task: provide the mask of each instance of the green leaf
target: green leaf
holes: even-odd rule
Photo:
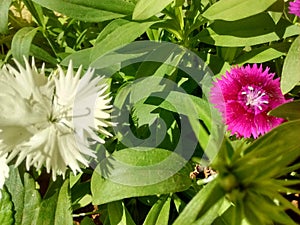
[[[11,165],[10,170],[9,178],[7,179],[5,184],[8,190],[11,195],[14,206],[15,215],[14,213],[15,224],[26,225],[37,224],[37,217],[39,212],[40,202],[40,195],[36,188],[35,182],[33,178],[27,173],[19,173],[19,169],[12,166]]]
[[[178,217],[172,225],[192,224],[197,221],[197,223],[199,223],[202,216],[203,216],[207,213],[210,213],[210,210],[213,210],[215,214],[215,217],[217,217],[218,213],[214,211],[215,209],[213,206],[218,203],[218,202],[224,198],[225,194],[224,190],[221,187],[217,179],[215,179],[209,183],[200,191],[197,194],[188,204],[184,209],[183,211]]]
[[[203,13],[203,17],[204,17],[210,20],[218,20],[233,21],[249,17],[251,16],[262,12],[269,8],[272,4],[276,2],[278,0],[242,0],[244,1],[238,0],[222,0],[217,2],[210,7]]]
[[[70,190],[69,183],[69,178],[64,181],[59,177],[55,182],[51,183],[43,199],[40,207],[40,211],[37,223],[35,224],[52,225],[72,225],[73,223],[71,205],[69,190]]]
[[[7,33],[8,29],[8,13],[10,5],[12,1],[13,0],[1,0],[0,3],[0,33],[3,34]]]
[[[44,18],[43,10],[41,6],[35,3],[31,0],[23,0],[24,5],[25,5],[39,25],[39,26],[44,27],[46,26],[47,20],[45,16]]]
[[[183,158],[175,153],[163,149],[141,148],[132,148],[115,152],[109,157],[101,161],[99,166],[95,170],[92,177],[91,188],[94,204],[101,204],[131,197],[152,195],[163,194],[182,191],[188,188],[192,184],[189,175],[191,168]]]
[[[39,29],[40,28],[27,27],[23,27],[15,34],[12,40],[12,44],[11,49],[13,57],[21,63],[24,64],[24,55],[27,59],[29,57],[31,45],[32,45],[32,41],[36,33]]]
[[[80,225],[95,225],[95,224],[92,218],[88,217],[84,217],[82,221],[81,220]]]
[[[71,59],[74,67],[78,67],[82,65],[84,69],[85,68],[88,68],[90,64],[90,56],[93,48],[88,48],[76,52],[70,55],[63,59],[63,60],[61,63],[61,65],[68,66],[70,61]]]
[[[116,19],[109,23],[101,32],[97,38],[96,42],[94,47],[82,50],[72,54],[67,57],[62,61],[61,65],[68,65],[69,61],[72,60],[75,67],[76,66],[83,65],[86,69],[90,66],[94,68],[101,68],[112,67],[112,58],[109,58],[107,63],[104,55],[109,53],[118,48],[122,47],[127,44],[133,41],[145,32],[154,22],[136,22],[130,21],[123,19]],[[121,55],[117,55],[118,57],[114,56],[113,55],[113,59],[117,58],[116,64],[121,62],[119,57],[125,57],[127,56],[124,54]],[[129,53],[128,58],[133,57]]]
[[[43,60],[45,62],[52,63],[50,64],[57,65],[58,63],[59,62],[46,51],[44,49],[37,46],[33,44],[31,44],[30,51],[31,54],[36,58]]]
[[[284,211],[284,207],[276,205],[273,200],[274,199],[270,199],[267,197],[264,198],[260,195],[255,193],[249,192],[248,191],[246,199],[247,197],[247,200],[245,206],[245,214],[247,218],[247,220],[253,224],[254,220],[253,219],[257,218],[257,223],[259,220],[262,222],[254,224],[269,224],[272,222],[276,222],[280,224],[284,224],[297,225]],[[261,210],[256,210],[259,208]]]
[[[289,150],[296,150],[300,145],[300,144],[297,140],[297,136],[300,131],[300,120],[296,120],[294,121],[286,122],[275,128],[266,134],[255,141],[244,151],[248,154],[251,153],[256,157],[259,155],[262,156],[266,156],[270,155],[270,149],[273,149],[272,153],[277,151],[280,152],[286,152]],[[256,152],[252,150],[257,149]]]
[[[270,15],[266,13],[262,13],[257,15],[237,21],[231,22],[218,20],[213,23],[207,28],[200,32],[196,37],[200,41],[205,43],[214,45],[218,46],[231,47],[237,47],[250,46],[280,40],[287,37],[300,34],[300,26],[294,25],[283,19],[281,19],[276,25]]]
[[[144,20],[150,18],[150,17],[155,15],[160,12],[169,4],[174,0],[162,0],[164,1],[158,0],[139,0],[136,5],[133,12],[132,18],[135,20]]]
[[[13,213],[13,203],[11,200],[11,198],[5,187],[0,191],[1,198],[0,196],[0,224],[3,225],[13,225],[14,220]]]
[[[255,48],[249,52],[247,52],[238,57],[238,58],[233,62],[237,64],[252,63],[261,63],[273,60],[282,56],[286,54],[288,47],[289,49],[289,44],[285,42],[277,44],[272,44],[268,46],[264,46],[257,48]]]
[[[45,7],[50,9],[61,13],[76,19],[89,22],[99,22],[123,17],[132,13],[134,8],[134,4],[124,0],[103,0],[99,1],[87,0],[50,0],[52,1],[44,0],[32,0],[35,2]]]
[[[80,225],[95,225],[95,224],[92,218],[88,217],[84,217],[82,221],[81,220]]]
[[[216,202],[210,207],[208,212],[203,215],[199,216],[201,217],[195,221],[192,225],[211,225],[216,219],[218,217],[224,213],[232,204],[232,203],[228,201],[224,198],[222,198],[222,199]]]
[[[117,19],[108,24],[98,36],[96,44],[92,50],[90,57],[90,62],[92,62],[91,66],[97,68],[97,64],[101,64],[101,58],[97,59],[106,53],[115,49],[123,46],[133,41],[145,32],[151,25],[156,22],[137,22],[129,21],[122,19]]]
[[[107,205],[108,214],[110,222],[111,225],[135,225],[135,224],[131,216],[128,211],[123,202],[119,201],[115,201],[117,202],[112,202]]]
[[[213,225],[250,225],[245,219],[243,213],[243,205],[241,204],[237,205],[234,206],[232,204],[230,208],[229,208],[216,219],[212,224]]]
[[[300,100],[294,100],[296,101],[289,102],[285,104],[281,105],[278,107],[269,112],[269,114],[273,116],[280,117],[284,118],[288,120],[295,120],[300,119]]]
[[[159,199],[152,207],[149,212],[143,224],[144,225],[168,225],[169,218],[169,214],[170,208],[171,198],[166,197],[162,197],[164,198]]]
[[[300,120],[293,120],[295,121],[286,122],[272,130],[266,134],[255,141],[249,147],[245,149],[244,153],[244,157],[238,159],[234,164],[235,169],[234,173],[238,179],[243,181],[244,183],[256,181],[260,180],[260,182],[266,179],[278,176],[283,169],[291,163],[295,161],[299,156],[299,150],[300,144],[297,138],[300,131]]]
[[[298,36],[294,41],[291,46],[288,53],[284,63],[282,72],[281,81],[281,89],[283,93],[284,94],[288,93],[292,88],[300,82],[300,72],[299,68],[300,62],[300,36]]]

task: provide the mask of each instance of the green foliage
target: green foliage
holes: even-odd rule
[[[230,0],[224,1],[225,0],[217,2],[210,7],[203,13],[203,17],[204,17],[210,20],[218,20],[233,21],[243,19],[257,14],[262,12],[266,10],[273,4],[277,1],[275,0],[269,0],[265,1],[255,0],[256,1],[250,0],[241,1],[239,0]],[[249,5],[253,5],[250,8]]]
[[[114,135],[105,139],[106,143],[97,147],[97,158],[78,175],[67,175],[65,180],[61,177],[54,181],[43,171],[26,170],[23,163],[16,169],[11,161],[9,178],[5,181],[0,202],[0,224],[29,224],[70,225],[74,223],[84,225],[100,224],[109,225],[124,224],[165,225],[169,224],[218,225],[297,224],[290,215],[292,210],[299,218],[300,211],[292,205],[288,197],[299,192],[299,172],[300,94],[299,90],[300,72],[299,65],[300,33],[299,18],[288,14],[288,2],[281,0],[173,0],[1,0],[0,5],[0,67],[14,58],[23,63],[23,57],[34,56],[37,65],[44,63],[51,68],[58,64],[66,67],[71,59],[75,67],[96,68],[95,74],[109,76],[106,82],[111,84],[110,90],[114,107],[112,120],[119,122],[110,132]],[[285,118],[286,122],[254,141],[235,138],[226,133],[220,117],[209,101],[211,79],[210,72],[220,78],[231,66],[260,62],[281,78],[281,91],[293,100],[271,111],[270,115]],[[193,168],[197,164],[214,167],[218,175],[206,177],[202,174],[196,174]],[[170,43],[159,49],[154,43]],[[151,40],[148,46],[143,44],[145,40]],[[209,68],[202,65],[202,60]],[[0,129],[0,140],[3,135]]]
[[[13,204],[11,200],[11,196],[9,194],[6,189],[2,190],[1,191],[0,210],[0,220],[1,224],[6,225],[12,225],[14,220],[13,217]]]
[[[288,92],[299,83],[300,79],[300,75],[299,66],[300,61],[299,57],[300,51],[300,37],[298,36],[293,42],[288,52],[285,62],[283,66],[282,76],[281,87],[283,93],[287,93]]]
[[[300,145],[296,137],[299,130],[300,121],[296,120],[282,125],[257,140],[243,151],[241,148],[233,149],[229,142],[225,141],[218,157],[214,163],[219,172],[218,177],[207,185],[196,195],[177,219],[174,224],[181,224],[186,223],[191,224],[220,224],[219,219],[229,210],[232,216],[229,224],[241,224],[244,217],[251,224],[270,224],[274,221],[280,224],[296,224],[284,211],[289,208],[300,214],[300,211],[283,197],[280,193],[284,191],[293,192],[298,192],[288,186],[299,183],[299,181],[287,181],[281,178],[282,175],[295,169],[290,166],[299,155],[299,149]],[[212,217],[206,217],[210,211],[215,211],[213,206],[218,204],[218,202],[226,199],[233,203],[233,209],[227,201],[225,208],[221,207],[217,207],[219,213],[214,212]],[[281,140],[276,142],[272,140]],[[284,148],[284,154],[281,153]],[[232,150],[235,152],[231,155]],[[268,151],[271,147],[272,151]],[[284,133],[285,138],[282,137]],[[208,219],[211,220],[207,223]],[[213,223],[216,218],[217,220]]]
[[[186,162],[183,158],[176,154],[166,150],[160,149],[126,149],[115,152],[112,156],[101,161],[99,166],[95,170],[92,177],[91,188],[93,196],[93,204],[102,204],[126,198],[141,196],[165,194],[172,192],[182,191],[186,189],[191,185],[191,181],[189,177],[189,173],[192,169],[187,165],[185,166]],[[149,167],[152,167],[155,172],[149,171]],[[170,165],[170,161],[174,163],[174,165]],[[179,170],[177,173],[178,168],[183,168]]]
[[[150,17],[155,15],[164,9],[167,5],[173,1],[174,0],[167,0],[163,1],[157,0],[139,0],[136,5],[133,12],[132,17],[135,20],[144,20],[150,18]]]
[[[14,224],[20,224],[24,225],[31,224],[37,224],[37,220],[40,209],[40,205],[41,199],[39,194],[36,188],[34,179],[27,173],[20,171],[12,166],[11,166],[9,175],[10,179],[6,181],[6,186],[11,197],[13,203],[14,219]]]
[[[73,0],[69,1],[63,0],[64,1],[58,0],[49,1],[45,0],[35,0],[33,1],[47,8],[61,13],[76,19],[84,21],[93,22],[99,22],[123,17],[132,13],[134,8],[134,4],[130,2],[123,0],[112,0],[114,1],[108,0],[97,1],[87,0]]]
[[[168,225],[169,217],[170,206],[171,200],[170,198],[166,196],[167,197],[163,197],[156,202],[152,207],[147,216],[144,222],[144,225]]]
[[[288,120],[295,120],[300,119],[300,112],[299,110],[300,106],[300,102],[299,100],[295,100],[297,101],[289,102],[278,107],[271,111],[270,114],[271,115],[278,117],[280,117],[284,118]]]
[[[30,49],[32,42],[32,41],[38,30],[37,28],[27,27],[23,27],[25,28],[20,29],[15,35],[12,41],[12,44],[11,49],[13,57],[20,62],[23,62],[23,58],[24,56],[28,58],[28,57],[30,53]]]
[[[249,46],[261,44],[268,42],[278,41],[278,40],[300,34],[300,26],[294,25],[283,19],[282,19],[277,23],[275,23],[271,16],[267,13],[261,13],[254,16],[243,19],[236,21],[224,21],[218,20],[214,22],[207,28],[202,30],[197,37],[201,41],[205,43],[214,45],[219,46],[232,47],[245,46]]]
[[[4,0],[0,2],[0,13],[1,11],[0,18],[0,33],[6,33],[8,30],[8,13],[10,5],[12,1],[13,0]]]

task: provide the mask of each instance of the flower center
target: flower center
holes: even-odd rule
[[[257,114],[263,111],[268,107],[269,99],[268,95],[259,87],[252,86],[249,86],[242,88],[239,98],[240,100],[244,105],[247,109],[251,109],[254,110],[255,114]]]

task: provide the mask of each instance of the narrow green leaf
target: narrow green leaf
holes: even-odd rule
[[[141,148],[133,148],[119,151],[113,153],[112,156],[101,161],[99,166],[95,170],[92,177],[91,188],[94,204],[101,204],[131,197],[164,194],[182,191],[188,188],[192,184],[189,175],[191,168],[183,158],[175,153],[163,149]]]
[[[287,50],[288,49],[290,45],[288,43],[282,42],[284,43],[274,44],[272,45],[255,48],[249,52],[247,52],[238,57],[235,61],[233,62],[237,64],[254,63],[261,63],[273,60],[274,59],[278,58],[286,54]]]
[[[205,214],[210,212],[210,210],[214,210],[214,205],[218,203],[225,195],[224,191],[221,187],[217,179],[216,179],[209,183],[199,192],[197,194],[189,203],[178,217],[172,225],[192,224],[197,220],[198,220]],[[216,214],[217,216],[217,212],[215,212]]]
[[[99,1],[87,0],[50,0],[52,1],[44,0],[32,0],[35,2],[45,7],[50,9],[61,13],[76,19],[89,22],[99,22],[123,17],[132,13],[134,6],[132,3],[124,0],[103,0]]]
[[[284,94],[288,93],[290,90],[300,82],[300,72],[299,68],[300,62],[300,36],[298,36],[294,41],[291,46],[288,53],[284,63],[282,72],[281,81],[281,89],[283,93]]]
[[[36,58],[43,60],[45,62],[52,63],[50,64],[57,65],[58,63],[58,61],[46,51],[44,49],[37,46],[33,44],[31,44],[30,49],[30,51],[31,55],[35,57]]]
[[[208,212],[203,215],[202,214],[198,220],[197,220],[192,224],[190,225],[211,225],[216,219],[217,218],[232,205],[231,203],[224,198],[222,198],[222,199],[216,202],[210,208]]]
[[[158,0],[139,0],[136,5],[133,12],[132,18],[135,20],[144,20],[150,18],[150,17],[155,15],[160,12],[169,4],[174,0],[162,0],[164,1]]]
[[[4,189],[0,190],[0,224],[3,225],[13,225],[14,220],[13,213],[13,203],[9,194],[6,189],[7,188],[2,188]]]
[[[280,224],[284,224],[297,225],[284,211],[284,208],[281,206],[277,206],[273,201],[273,199],[269,199],[268,197],[264,197],[260,195],[255,193],[249,192],[247,198],[246,204],[245,205],[249,207],[252,211],[253,212],[246,212],[247,209],[245,209],[245,214],[247,215],[247,219],[250,221],[252,220],[248,217],[253,217],[253,215],[261,220],[261,223],[255,223],[258,224],[270,224],[270,222],[276,222]],[[256,210],[259,208],[261,210]]]
[[[158,216],[156,223],[156,225],[168,225],[169,223],[170,206],[171,202],[171,198],[167,198],[167,199],[163,205],[159,215]]]
[[[18,31],[14,36],[12,40],[12,44],[11,49],[13,57],[21,63],[24,64],[24,58],[23,60],[24,55],[27,59],[29,57],[31,45],[32,45],[32,41],[36,33],[39,29],[39,28],[28,27],[24,27]]]
[[[296,101],[289,102],[285,104],[281,105],[278,107],[269,112],[270,115],[287,119],[288,120],[295,120],[300,119],[300,100],[294,100]]]
[[[59,191],[59,196],[58,194],[55,216],[55,225],[71,225],[73,224],[72,211],[70,196],[70,188],[69,179],[66,179],[62,185]]]
[[[61,63],[61,65],[68,66],[70,61],[71,59],[74,67],[78,67],[82,65],[83,67],[87,69],[91,63],[89,59],[93,48],[88,48],[76,52],[70,55],[63,59],[63,60]]]
[[[203,13],[203,17],[204,17],[210,20],[218,20],[233,21],[249,17],[251,16],[262,12],[269,8],[272,4],[276,2],[278,0],[242,0],[244,1],[238,0],[222,0],[217,2],[210,7]]]
[[[253,182],[253,180],[263,180],[267,178],[276,177],[276,175],[280,174],[280,171],[294,161],[299,157],[299,150],[300,144],[297,139],[298,135],[300,132],[300,120],[295,120],[288,122],[284,123],[258,139],[245,150],[244,154],[245,156],[237,160],[234,165],[238,169],[235,169],[235,173],[238,178],[244,182]]]
[[[0,33],[3,34],[7,33],[8,29],[8,13],[10,5],[12,1],[13,0],[1,0],[0,3]]]
[[[170,199],[166,196],[162,197],[152,206],[152,207],[147,215],[147,216],[143,224],[144,225],[159,225],[159,223],[157,223],[158,219],[159,216],[162,211],[163,208],[165,204],[169,204],[169,208],[170,206]]]
[[[94,47],[90,56],[90,61],[93,62],[92,66],[97,68],[97,64],[102,64],[98,58],[102,56],[102,55],[119,47],[121,47],[133,41],[145,32],[151,25],[156,22],[136,22],[120,19],[112,21],[110,24],[109,23],[106,27],[100,34]]]
[[[41,6],[35,3],[31,0],[23,0],[24,4],[30,12],[39,25],[39,26],[44,27],[46,26],[47,21],[44,16],[43,14],[43,10]]]
[[[120,201],[118,201],[114,202],[108,203],[107,207],[109,219],[111,225],[135,225],[135,224],[132,218],[127,209],[124,205],[124,203]]]
[[[260,155],[261,157],[270,155],[270,149],[272,149],[272,152],[277,152],[282,153],[284,152],[296,150],[300,145],[297,138],[300,131],[300,120],[293,120],[295,121],[286,122],[275,128],[251,144],[244,152],[248,154],[253,154],[253,159]],[[256,149],[256,151],[252,150]]]
[[[11,165],[9,177],[6,181],[6,186],[8,190],[12,197],[12,202],[13,200],[15,215],[14,213],[15,224],[29,225],[33,224],[37,224],[37,217],[39,212],[40,202],[40,195],[36,189],[35,181],[33,179],[28,173],[19,173],[19,169],[12,166]]]
[[[207,28],[200,32],[198,36],[197,35],[198,40],[208,44],[219,46],[230,47],[237,47],[250,46],[280,40],[284,38],[300,34],[300,26],[294,25],[283,19],[281,19],[276,25],[270,15],[266,13],[262,13],[257,15],[237,21],[231,22],[218,20],[213,23]]]
[[[128,55],[122,54],[118,55],[116,54],[112,57],[108,59],[104,59],[106,54],[107,54],[119,47],[122,47],[127,44],[133,41],[145,32],[154,22],[134,22],[123,19],[116,19],[109,23],[101,32],[98,36],[94,47],[82,50],[74,53],[70,55],[63,60],[61,64],[64,65],[68,65],[69,61],[72,60],[75,67],[76,66],[83,65],[86,69],[90,66],[94,68],[105,68],[107,67],[112,68],[114,64],[120,63],[122,60],[126,60],[126,57],[132,57],[132,55]]]
[[[73,223],[70,198],[69,191],[69,178],[64,181],[59,177],[55,182],[51,183],[48,189],[46,194],[43,199],[40,207],[40,211],[37,223],[35,224],[50,225],[72,225]]]

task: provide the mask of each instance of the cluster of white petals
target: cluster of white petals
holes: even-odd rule
[[[104,144],[104,140],[98,135],[107,136],[112,135],[105,129],[113,124],[109,121],[111,108],[109,93],[107,93],[108,85],[103,82],[103,77],[93,77],[94,71],[89,68],[81,78],[81,68],[74,74],[71,61],[65,74],[61,66],[49,76],[45,76],[44,67],[39,71],[36,67],[33,59],[31,65],[25,60],[25,68],[16,60],[17,69],[9,65],[5,65],[0,71],[0,108],[1,112],[0,117],[0,155],[8,154],[8,161],[15,159],[15,165],[17,166],[25,160],[27,171],[32,165],[39,171],[44,165],[48,173],[52,172],[53,181],[58,174],[64,176],[67,169],[69,168],[75,173],[81,170],[81,166],[88,166],[90,157],[96,158],[95,153],[91,146],[97,142]]]

